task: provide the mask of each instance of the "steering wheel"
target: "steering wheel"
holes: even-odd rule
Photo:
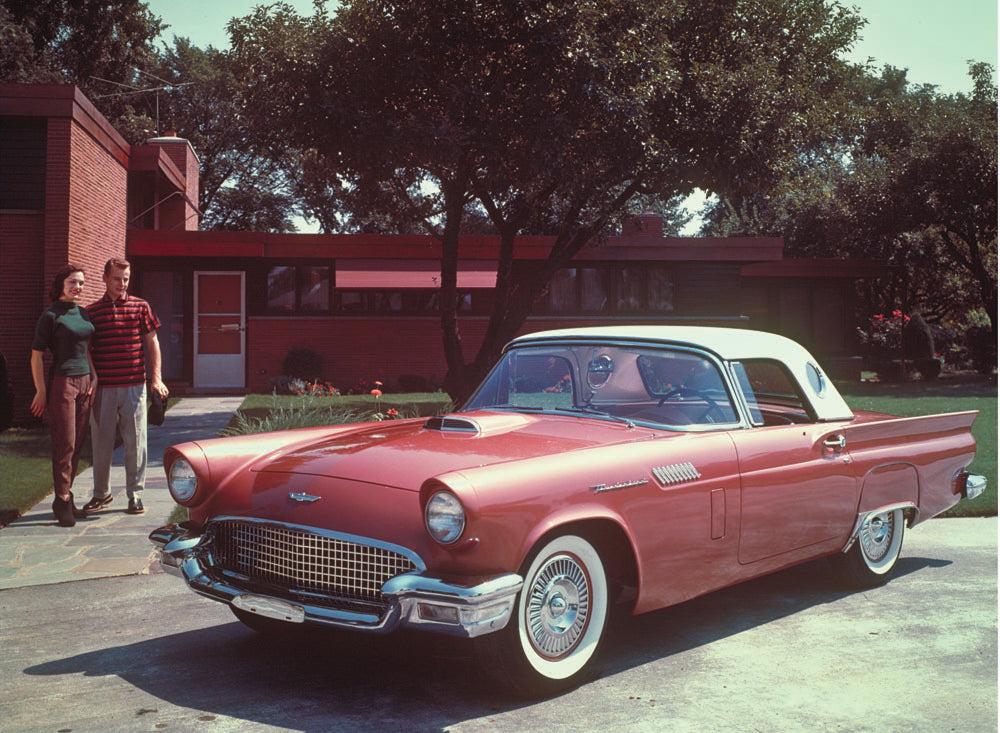
[[[696,423],[714,423],[715,421],[712,417],[712,412],[716,413],[717,417],[722,418],[723,414],[718,405],[709,394],[703,391],[687,387],[682,386],[673,389],[666,393],[659,401],[658,407],[663,405],[670,398],[676,396],[694,396],[703,400],[708,404],[708,408],[697,418]]]

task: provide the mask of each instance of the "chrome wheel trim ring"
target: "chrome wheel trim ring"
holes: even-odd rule
[[[584,564],[572,554],[560,553],[546,560],[535,575],[527,592],[524,614],[527,636],[535,652],[545,659],[555,661],[571,655],[585,635],[590,621],[591,581]]]

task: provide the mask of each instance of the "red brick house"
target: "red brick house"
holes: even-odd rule
[[[127,256],[133,263],[133,291],[152,302],[163,325],[160,334],[165,378],[175,392],[198,389],[267,391],[290,347],[308,346],[323,356],[325,378],[346,389],[360,380],[394,382],[404,373],[432,381],[443,379],[445,368],[437,311],[438,247],[431,237],[418,236],[276,234],[198,231],[198,160],[188,142],[172,136],[158,137],[141,146],[129,146],[78,89],[70,86],[1,84],[0,93],[0,350],[7,358],[16,395],[31,395],[28,355],[34,323],[44,306],[51,273],[70,260],[87,268],[87,302],[100,296],[102,264],[111,256]],[[631,222],[621,235],[585,249],[554,281],[549,295],[524,325],[524,330],[615,322],[716,323],[781,332],[803,342],[829,361],[853,354],[853,297],[855,280],[874,274],[876,263],[832,260],[785,260],[779,238],[724,239],[663,237],[660,218],[646,214]],[[471,359],[487,323],[498,248],[496,237],[476,236],[464,241],[459,275],[462,338]],[[519,267],[529,267],[547,254],[548,237],[521,237],[516,244]],[[28,398],[19,397],[19,416],[25,417]]]

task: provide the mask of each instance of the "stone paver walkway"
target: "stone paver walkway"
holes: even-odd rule
[[[147,538],[150,532],[166,523],[175,505],[169,494],[162,464],[163,451],[170,445],[218,436],[242,401],[242,396],[208,397],[184,397],[167,412],[163,425],[149,427],[147,476],[143,496],[146,513],[142,515],[126,514],[125,480],[121,447],[115,453],[111,475],[113,500],[105,510],[79,520],[73,528],[61,527],[55,522],[51,508],[52,494],[23,516],[0,531],[0,589],[148,572],[153,556],[153,547]],[[82,506],[93,494],[93,470],[88,468],[75,478],[73,490],[78,506]]]

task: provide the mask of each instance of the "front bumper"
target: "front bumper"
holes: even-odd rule
[[[518,574],[500,575],[469,586],[415,572],[394,576],[382,585],[382,594],[389,603],[389,612],[379,615],[340,610],[282,599],[253,588],[240,587],[236,582],[210,573],[200,531],[188,523],[163,526],[152,532],[149,538],[158,551],[160,564],[166,572],[183,578],[192,590],[209,598],[268,617],[294,622],[305,622],[382,634],[401,628],[410,628],[470,638],[502,630],[510,620],[523,580]]]

